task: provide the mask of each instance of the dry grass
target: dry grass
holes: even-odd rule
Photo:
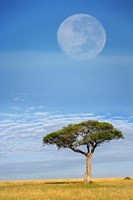
[[[113,179],[111,178],[109,179],[93,179],[93,183],[85,183],[80,179],[59,180],[39,181],[18,181],[4,182],[0,182],[0,200],[133,200],[133,180],[125,180],[122,178],[117,178]]]

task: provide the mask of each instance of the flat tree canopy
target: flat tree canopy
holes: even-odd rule
[[[96,148],[96,147],[105,142],[108,142],[115,139],[116,140],[124,137],[121,131],[117,130],[112,124],[105,122],[101,122],[93,120],[88,120],[90,121],[83,122],[76,124],[71,124],[55,132],[53,132],[47,135],[43,138],[43,143],[46,144],[51,145],[55,145],[59,148],[57,149],[64,148],[68,148],[74,151],[82,154],[86,156],[88,160],[87,161],[87,175],[86,180],[90,180],[91,172],[91,164],[89,160],[90,160]],[[80,150],[81,149],[77,148],[81,146],[86,146],[86,151]]]

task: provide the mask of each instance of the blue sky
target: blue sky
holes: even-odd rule
[[[132,10],[133,2],[130,0],[117,1],[113,0],[81,0],[77,1],[73,0],[56,0],[52,1],[34,0],[8,0],[4,1],[0,0],[0,101],[0,133],[1,147],[0,152],[1,161],[0,168],[2,169],[0,179],[21,179],[23,176],[26,179],[38,178],[67,177],[82,177],[84,169],[84,158],[68,150],[56,151],[51,147],[42,147],[42,139],[43,135],[57,129],[71,122],[77,122],[89,119],[98,119],[102,121],[109,121],[122,130],[126,137],[124,141],[101,147],[95,155],[94,161],[94,176],[126,176],[125,165],[129,168],[129,176],[132,175],[131,168],[133,164],[132,150],[133,142],[133,93],[132,89],[133,81],[133,36],[133,15]],[[98,19],[105,28],[107,39],[105,47],[101,54],[91,60],[81,61],[72,59],[63,54],[57,42],[57,31],[60,24],[63,20],[72,15],[79,13],[83,13],[91,15]],[[108,166],[108,170],[112,170],[110,175],[102,170],[104,164]],[[74,167],[75,161],[79,166],[75,171]],[[122,162],[123,164],[120,174],[118,169]],[[123,146],[127,148],[128,144],[128,149],[127,153],[123,150]],[[50,168],[51,163],[55,166],[54,170]],[[111,166],[116,167],[116,173]],[[54,151],[54,163],[52,156]],[[62,161],[68,164],[62,165]],[[34,163],[35,169],[31,163]],[[21,169],[24,164],[24,170]],[[121,156],[117,156],[118,152]],[[40,168],[44,169],[40,172]]]

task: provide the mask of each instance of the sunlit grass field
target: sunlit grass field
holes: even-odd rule
[[[133,179],[131,180],[126,180],[123,178],[111,178],[107,179],[93,179],[91,183],[84,183],[83,180],[79,179],[56,180],[49,180],[43,181],[39,180],[35,181],[13,181],[5,182],[1,181],[0,184],[0,200],[55,200],[133,200]]]

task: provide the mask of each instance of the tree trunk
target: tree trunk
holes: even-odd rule
[[[84,178],[85,183],[86,182],[90,182],[91,180],[91,172],[92,168],[91,163],[92,154],[90,154],[86,156],[86,170]]]

